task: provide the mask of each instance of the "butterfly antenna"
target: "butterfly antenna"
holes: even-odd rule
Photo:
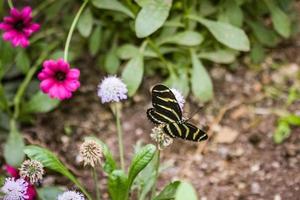
[[[195,115],[196,114],[201,110],[202,110],[203,106],[199,106],[201,107],[198,107],[198,109],[192,113],[192,114],[188,119],[184,120],[187,121],[193,118]]]

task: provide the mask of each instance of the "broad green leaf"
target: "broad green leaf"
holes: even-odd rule
[[[93,23],[93,16],[91,11],[88,7],[87,10],[86,8],[80,17],[77,26],[79,32],[83,37],[87,37],[91,34]]]
[[[121,46],[117,49],[117,53],[118,57],[124,60],[130,59],[137,55],[139,53],[139,49],[135,46],[131,44],[126,44]]]
[[[96,142],[102,146],[103,150],[103,154],[105,158],[104,166],[103,167],[105,172],[109,174],[113,172],[112,171],[116,169],[116,162],[113,157],[113,156],[108,147],[108,146],[99,139],[95,137],[91,136],[87,137],[85,137],[85,140],[91,140]]]
[[[181,182],[180,181],[177,181],[173,182],[168,185],[161,191],[159,195],[154,198],[153,200],[174,200],[176,196],[176,192],[178,188],[181,184]],[[182,199],[186,199],[188,198],[184,198]]]
[[[192,200],[198,200],[196,191],[195,191],[194,187],[190,184],[186,182],[181,182],[178,188],[177,188],[175,200],[181,200],[185,199]]]
[[[30,145],[31,146],[26,146],[24,150],[25,154],[31,159],[36,160],[42,163],[44,167],[52,170],[56,172],[61,174],[66,177],[74,183],[90,200],[90,196],[80,183],[75,177],[64,165],[58,158],[57,156],[47,149],[38,146]]]
[[[222,12],[220,12],[219,19],[221,21],[229,23],[235,26],[240,27],[242,26],[244,15],[243,17],[243,12],[236,1],[234,0],[225,0],[223,4],[222,5]]]
[[[273,139],[276,144],[280,144],[281,143],[287,138],[290,136],[291,130],[289,124],[285,121],[280,121],[276,129],[274,134],[273,135]]]
[[[243,30],[232,25],[222,22],[214,21],[206,19],[196,16],[191,16],[190,14],[189,18],[195,20],[205,26],[219,42],[233,49],[239,50],[242,51],[249,51],[250,47],[249,39]]]
[[[57,107],[59,105],[60,101],[56,99],[52,99],[47,95],[43,93],[40,91],[38,91],[29,101],[24,104],[23,108],[25,113],[45,113],[50,111]]]
[[[200,45],[204,39],[202,35],[200,33],[193,31],[183,31],[185,32],[181,32],[174,34],[176,35],[170,36],[167,38],[161,43],[159,44],[168,43],[174,43],[179,45],[192,46]]]
[[[24,50],[20,50],[17,55],[16,58],[16,65],[19,70],[25,74],[26,73],[27,73],[30,67],[30,60],[28,56]]]
[[[202,59],[206,59],[212,61],[216,63],[225,64],[229,64],[234,62],[236,58],[237,52],[229,49],[225,50],[224,49],[222,50],[218,50],[210,52],[202,52],[198,54],[198,57]]]
[[[117,72],[120,65],[120,61],[115,50],[113,49],[112,49],[106,54],[104,62],[104,67],[107,73],[112,74],[116,74],[116,72]]]
[[[58,195],[62,193],[64,191],[61,188],[53,186],[48,186],[41,188],[37,189],[39,199],[42,200],[52,200],[57,199]]]
[[[136,18],[135,23],[135,29],[137,37],[142,38],[146,37],[150,35],[160,28],[165,22],[169,14],[172,4],[172,0],[146,0],[148,1],[143,1],[142,9],[141,9]]]
[[[127,200],[128,196],[128,179],[124,171],[120,170],[115,170],[109,175],[108,182],[108,189],[110,196],[112,200]]]
[[[139,151],[135,154],[129,169],[128,182],[128,186],[130,187],[136,177],[140,172],[142,170],[147,166],[152,159],[155,153],[156,149],[155,145],[149,144],[145,146]]]
[[[137,55],[128,61],[124,69],[122,74],[122,78],[125,83],[127,86],[128,90],[128,94],[129,96],[133,96],[136,92],[142,81],[144,70],[144,66],[143,55],[140,53],[137,54]]]
[[[99,27],[96,27],[91,36],[89,40],[89,50],[90,52],[93,56],[96,55],[100,48],[101,44],[102,31],[101,26],[97,26]]]
[[[132,18],[134,18],[134,14],[125,6],[123,4],[116,0],[92,0],[93,5],[98,8],[100,9],[104,9],[118,11],[123,13]]]
[[[16,126],[16,122],[12,121],[10,123],[10,132],[6,142],[4,146],[4,157],[6,161],[6,163],[15,167],[19,167],[24,160],[25,156],[24,152],[23,152],[25,144],[24,146],[24,143],[23,138]]]
[[[54,51],[50,56],[50,59],[54,59],[56,60],[60,58],[63,58],[64,56],[64,51],[62,50],[56,50],[58,51]],[[68,57],[68,61],[70,62],[74,60],[75,56],[74,52],[70,51],[69,50]]]
[[[282,36],[286,38],[287,38],[290,36],[291,32],[291,21],[287,15],[276,5],[274,1],[269,0],[265,0],[265,2],[271,13],[271,16],[274,27],[277,32]]]
[[[192,91],[195,96],[200,100],[204,102],[211,100],[213,97],[213,87],[211,79],[208,73],[205,68],[197,57],[197,56],[193,50],[191,52],[192,66],[191,81]]]
[[[257,21],[247,20],[247,24],[249,25],[253,32],[256,38],[260,43],[269,47],[273,47],[277,45],[279,41],[279,39],[274,31],[264,26],[261,22]]]

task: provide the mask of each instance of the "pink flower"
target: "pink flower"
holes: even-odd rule
[[[5,41],[10,41],[11,43],[14,47],[19,46],[25,48],[29,45],[29,41],[28,38],[35,32],[39,30],[40,26],[39,24],[35,23],[32,22],[32,11],[31,7],[27,6],[20,10],[13,8],[10,11],[10,16],[5,16],[3,22],[0,23],[0,29],[4,31],[3,36],[2,36]]]
[[[27,180],[25,180],[28,184],[28,185],[27,189],[26,194],[28,197],[28,199],[26,200],[35,200],[37,196],[37,193],[34,185],[32,184]],[[15,168],[14,167],[7,164],[3,166],[5,167],[4,168],[9,175],[17,180],[20,179],[19,170]]]
[[[46,93],[52,98],[56,98],[62,100],[66,99],[71,98],[72,94],[72,92],[76,91],[80,86],[79,78],[80,74],[79,70],[75,68],[71,69],[70,68],[69,64],[62,59],[58,59],[57,61],[53,60],[48,60],[44,61],[42,70],[38,75],[39,80],[41,81],[40,85],[40,89],[45,93]]]

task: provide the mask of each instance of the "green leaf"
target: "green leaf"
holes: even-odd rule
[[[37,189],[39,199],[42,200],[52,200],[57,199],[58,195],[62,193],[64,191],[61,188],[53,186],[48,186],[41,188]]]
[[[265,2],[271,13],[271,16],[274,27],[277,32],[282,36],[286,38],[287,38],[290,36],[291,32],[291,21],[287,15],[276,5],[274,1],[269,0],[265,0]]]
[[[155,153],[156,149],[155,145],[149,144],[145,146],[139,151],[135,154],[129,169],[128,184],[129,188],[130,187],[136,177],[140,172],[142,170],[147,166],[152,159]]]
[[[131,44],[125,44],[121,46],[117,49],[117,53],[118,57],[124,60],[130,59],[137,55],[139,53],[139,49],[135,46]]]
[[[83,37],[87,37],[91,34],[93,23],[93,16],[91,11],[88,7],[87,10],[86,8],[80,17],[77,26],[79,32]]]
[[[110,194],[112,200],[127,200],[128,196],[128,179],[124,171],[120,170],[115,170],[109,175],[108,184],[108,190]]]
[[[97,26],[99,27],[96,27],[91,36],[89,40],[89,50],[90,52],[93,56],[97,54],[100,48],[101,44],[102,31],[101,26]]]
[[[172,0],[147,0],[143,1],[142,8],[138,14],[135,21],[135,29],[137,37],[142,38],[149,36],[161,27],[162,27],[166,20],[169,15],[170,10],[172,5]]]
[[[19,70],[25,74],[26,73],[27,73],[30,67],[30,60],[28,56],[24,50],[20,50],[17,55],[16,58],[16,66]]]
[[[260,43],[269,47],[273,47],[277,45],[279,41],[279,39],[274,31],[264,26],[261,22],[257,21],[247,20],[247,24],[249,25],[253,32],[256,38]]]
[[[213,87],[212,82],[208,73],[205,68],[197,57],[197,56],[193,50],[191,51],[192,67],[193,67],[191,75],[191,81],[192,91],[195,96],[200,100],[204,102],[211,100],[213,96]]]
[[[219,19],[221,21],[226,22],[238,27],[241,27],[243,22],[243,18],[244,18],[242,9],[239,7],[238,3],[234,0],[225,0],[223,4],[221,6],[223,7],[218,7],[222,9],[222,12],[220,12]]]
[[[91,140],[96,142],[102,146],[103,150],[103,154],[105,158],[104,166],[103,167],[105,172],[109,174],[113,172],[112,171],[116,169],[116,162],[113,157],[113,156],[108,147],[108,146],[99,139],[95,137],[91,136],[87,137],[85,137],[85,140]]]
[[[12,121],[10,123],[10,132],[6,142],[4,146],[4,157],[6,161],[6,163],[15,167],[19,167],[24,160],[25,156],[24,152],[23,151],[25,145],[24,144],[23,138],[20,133],[16,126],[16,122]]]
[[[210,52],[202,52],[198,54],[198,57],[202,59],[206,59],[216,63],[225,64],[229,64],[234,62],[236,58],[237,52],[233,50],[227,49],[221,49],[223,50],[218,50]]]
[[[133,96],[136,92],[138,88],[142,81],[144,70],[143,54],[139,53],[137,55],[128,61],[124,69],[122,74],[122,78],[125,83],[127,86],[128,90],[128,94],[129,96]]]
[[[190,184],[186,182],[181,182],[178,188],[177,188],[175,200],[180,200],[184,199],[193,200],[198,200],[196,191],[195,191],[194,187]]]
[[[168,185],[161,191],[159,195],[154,198],[153,200],[174,200],[176,196],[176,192],[181,183],[180,181],[177,181],[173,182]],[[186,199],[188,198],[184,198],[182,199]]]
[[[285,117],[281,118],[281,120],[286,122],[291,125],[296,126],[300,126],[300,116],[292,114],[290,115],[289,115]]]
[[[31,146],[26,146],[24,150],[25,154],[31,159],[36,160],[42,163],[44,167],[45,167],[61,174],[66,177],[74,183],[90,200],[90,196],[80,183],[75,177],[64,165],[57,157],[57,156],[47,149],[38,146],[30,145]]]
[[[0,112],[1,110],[3,111],[7,109],[8,109],[9,103],[6,97],[6,95],[3,87],[1,83],[0,84]]]
[[[123,4],[116,0],[92,0],[93,5],[98,8],[100,9],[104,9],[118,11],[123,13],[132,18],[134,18],[134,14],[125,6]]]
[[[242,51],[249,51],[250,47],[250,43],[248,38],[247,36],[243,30],[229,24],[222,22],[214,21],[206,19],[196,16],[191,16],[191,15],[188,17],[200,23],[206,27],[219,42],[233,49],[239,50]]]
[[[287,138],[290,136],[291,130],[289,124],[285,121],[280,121],[276,129],[274,134],[273,135],[273,139],[276,144],[280,144],[281,143]]]
[[[181,32],[177,33],[174,35],[167,38],[162,42],[159,44],[168,43],[174,43],[179,45],[192,46],[200,45],[204,39],[202,35],[200,33],[193,31],[183,31],[185,32]]]
[[[253,42],[253,46],[250,53],[250,57],[252,61],[254,64],[258,64],[262,62],[264,60],[265,56],[265,51],[262,45],[258,42]]]
[[[112,49],[106,54],[104,62],[104,67],[106,71],[107,72],[111,74],[115,74],[117,72],[120,65],[120,61],[115,50],[113,49]]]
[[[23,108],[25,113],[45,113],[50,111],[57,107],[59,105],[60,101],[56,99],[52,99],[47,95],[43,93],[40,91],[38,91],[29,101],[24,104]]]

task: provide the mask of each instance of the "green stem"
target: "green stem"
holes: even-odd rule
[[[124,155],[123,138],[122,130],[121,126],[120,117],[120,105],[117,104],[119,103],[114,103],[116,122],[118,138],[119,150],[120,157],[121,169],[124,170],[125,170]]]
[[[12,2],[12,0],[8,0],[8,4],[10,8],[10,9],[14,8],[14,6]]]
[[[70,42],[75,28],[77,23],[79,19],[81,14],[88,2],[88,0],[85,0],[78,11],[71,25],[67,38],[65,45],[64,54],[64,60],[67,61],[68,59],[68,55]]]
[[[19,117],[20,111],[20,104],[24,95],[25,92],[30,82],[37,71],[42,62],[45,60],[48,55],[48,52],[49,52],[56,47],[58,43],[55,43],[47,49],[47,51],[44,51],[39,57],[35,63],[30,69],[26,75],[25,79],[23,81],[17,91],[13,101],[14,103],[14,111],[13,118],[16,119]]]
[[[160,159],[160,150],[161,149],[157,148],[157,157],[155,169],[155,177],[154,182],[151,193],[150,200],[154,198],[156,191],[157,181],[159,173]]]
[[[92,171],[92,173],[94,182],[94,186],[96,191],[96,200],[100,200],[101,199],[99,191],[98,182],[98,178],[97,173],[95,168],[93,166]]]

